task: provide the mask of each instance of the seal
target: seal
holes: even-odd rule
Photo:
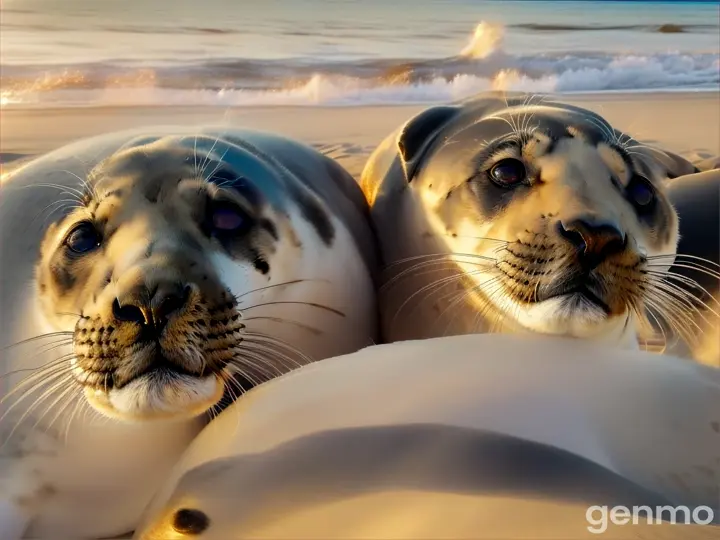
[[[687,507],[689,522],[720,524],[717,447],[720,430],[720,370],[678,358],[641,351],[613,350],[592,341],[547,336],[482,334],[448,337],[375,346],[345,356],[307,366],[252,390],[220,415],[193,442],[149,507],[135,540],[262,538],[539,538],[596,538],[628,538],[628,527],[606,523],[608,530],[600,532],[603,508],[648,506],[654,516],[669,520],[668,512]],[[640,512],[640,525],[632,525],[631,534],[664,535],[669,531]],[[714,527],[666,526],[682,528],[683,539],[713,533]],[[438,358],[443,358],[443,376],[438,378]],[[367,400],[367,389],[372,387],[373,399]],[[654,512],[664,506],[662,517]]]
[[[354,179],[334,162],[306,145],[271,134],[240,130],[161,128],[108,135],[69,146],[21,167],[6,179],[0,213],[0,236],[3,258],[1,351],[0,474],[1,538],[11,540],[20,529],[33,538],[96,538],[126,533],[134,529],[138,516],[169,467],[210,416],[246,389],[314,360],[351,352],[375,341],[377,331],[374,299],[375,247],[364,198]]]
[[[672,180],[668,183],[668,195],[680,218],[680,238],[678,249],[679,254],[668,275],[702,303],[699,310],[695,311],[693,317],[684,319],[686,340],[673,342],[666,348],[669,353],[694,359],[720,368],[720,168],[686,175]],[[672,328],[660,328],[664,333]],[[693,339],[696,334],[700,334],[698,338]]]
[[[490,94],[455,105],[434,107],[421,112],[384,140],[368,159],[361,181],[388,273],[380,295],[383,339],[389,341],[479,332],[540,333],[590,339],[636,348],[639,335],[646,336],[653,318],[664,319],[676,330],[682,330],[676,319],[698,309],[698,303],[666,275],[677,253],[678,217],[665,192],[667,179],[695,169],[680,158],[643,145],[612,127],[600,116],[583,108],[551,101],[533,102],[528,97],[506,97]]]

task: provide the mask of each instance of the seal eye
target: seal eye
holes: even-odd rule
[[[99,233],[91,222],[81,222],[73,228],[66,238],[65,243],[69,250],[78,254],[83,254],[94,250],[101,245],[101,238]]]
[[[653,209],[656,198],[655,190],[649,180],[639,175],[634,175],[626,186],[626,196],[639,212],[648,212]]]
[[[217,232],[226,233],[237,233],[248,229],[251,223],[250,217],[238,207],[232,204],[225,202],[214,202],[210,209],[210,217],[212,229]]]
[[[523,163],[516,159],[509,158],[502,160],[492,167],[489,172],[491,180],[495,183],[503,187],[513,187],[525,181],[527,175],[525,167]]]

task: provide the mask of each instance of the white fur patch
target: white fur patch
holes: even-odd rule
[[[198,409],[218,395],[218,385],[223,384],[213,375],[201,379],[197,377],[184,375],[173,375],[172,379],[161,385],[159,381],[153,380],[155,374],[141,376],[122,388],[110,390],[107,394],[107,400],[120,415],[139,418],[156,414],[163,414],[172,415],[187,411],[197,411],[197,415],[204,411]],[[103,390],[97,390],[96,394],[104,394]]]

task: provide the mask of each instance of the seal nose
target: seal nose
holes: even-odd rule
[[[614,225],[591,217],[583,217],[567,221],[558,221],[557,226],[559,234],[577,249],[581,264],[589,270],[594,269],[611,255],[621,252],[626,246],[626,235]]]
[[[132,292],[114,300],[112,307],[112,312],[115,319],[121,322],[132,322],[147,327],[153,327],[158,334],[162,331],[173,314],[179,311],[186,305],[190,295],[191,287],[175,283],[170,284],[159,284],[149,291],[146,285]]]

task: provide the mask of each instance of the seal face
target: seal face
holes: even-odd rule
[[[390,340],[479,331],[534,332],[635,342],[634,330],[648,308],[669,317],[668,302],[681,303],[677,291],[660,277],[673,261],[678,240],[678,218],[665,193],[663,183],[671,174],[654,152],[615,130],[601,117],[584,109],[556,103],[531,104],[526,100],[489,97],[450,107],[435,107],[416,116],[377,149],[364,170],[362,184],[369,202],[385,259],[394,271],[382,301],[385,337]],[[438,301],[442,287],[457,287],[453,298]],[[401,297],[417,296],[425,295],[412,310]],[[395,286],[403,281],[410,282],[405,289]],[[451,322],[437,322],[445,314]]]
[[[3,259],[0,287],[0,538],[107,538],[125,535],[136,528],[141,513],[171,468],[210,417],[245,390],[309,362],[355,351],[377,340],[374,286],[375,255],[366,202],[355,180],[336,163],[311,148],[279,136],[254,131],[191,127],[147,129],[109,134],[75,143],[33,160],[4,176],[0,204],[0,249]],[[176,525],[188,533],[215,525],[193,512],[180,515]]]
[[[242,314],[242,297],[258,289],[273,289],[275,303],[282,303],[281,288],[303,288],[303,278],[329,278],[330,272],[308,272],[308,266],[322,264],[309,258],[333,251],[341,257],[334,264],[364,265],[359,256],[347,257],[337,251],[336,241],[353,241],[323,201],[294,179],[290,193],[280,193],[283,179],[258,151],[251,155],[238,145],[202,137],[192,140],[167,138],[123,149],[96,165],[85,184],[78,205],[46,232],[36,273],[41,308],[45,321],[55,329],[73,328],[72,378],[83,387],[88,403],[105,415],[134,420],[161,417],[194,417],[215,406],[227,389],[240,393],[234,374],[253,384],[312,360],[306,352],[270,335],[247,330]],[[321,300],[317,306],[341,318],[346,315]],[[316,297],[305,284],[305,298],[294,299],[309,306]]]

